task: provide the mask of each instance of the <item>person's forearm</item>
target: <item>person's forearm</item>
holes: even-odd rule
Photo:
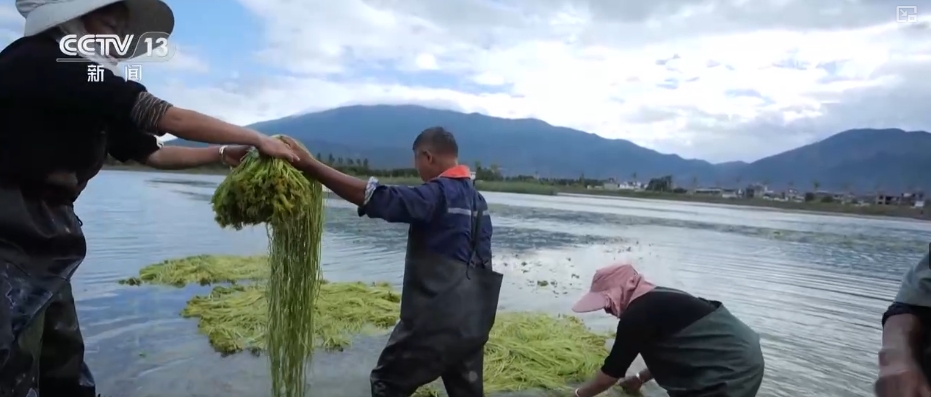
[[[880,366],[893,362],[905,359],[909,359],[913,360],[917,357],[918,347],[921,341],[922,329],[921,323],[919,318],[912,314],[904,313],[891,316],[887,319],[883,328],[882,341],[882,347],[879,353],[879,362]]]
[[[639,376],[640,380],[642,383],[646,383],[652,380],[653,378],[651,373],[649,370],[649,368],[645,368],[645,369],[639,372]]]
[[[611,377],[599,371],[594,378],[584,384],[576,390],[576,397],[594,397],[608,389],[617,383],[619,379]]]
[[[177,147],[163,147],[155,152],[146,159],[145,164],[153,168],[167,170],[193,168],[208,165],[221,163],[221,157],[218,147],[197,148]]]
[[[180,138],[198,142],[218,144],[232,144],[252,146],[259,146],[263,136],[255,131],[234,125],[206,115],[193,111],[176,107],[170,107],[158,121],[158,129],[172,134]]]
[[[318,181],[330,189],[338,196],[349,202],[358,206],[363,205],[365,198],[365,193],[367,182],[345,174],[326,165],[321,162],[311,158],[310,160],[301,162],[296,165],[307,177]]]

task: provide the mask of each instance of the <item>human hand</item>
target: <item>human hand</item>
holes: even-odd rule
[[[252,147],[251,146],[235,145],[221,147],[221,159],[222,163],[231,167],[235,167],[239,165]]]
[[[618,382],[618,386],[620,386],[625,392],[630,393],[635,393],[639,391],[643,384],[639,377],[635,376],[627,376]]]
[[[298,157],[297,163],[302,164],[306,164],[309,162],[314,160],[313,156],[300,144],[292,138],[285,136],[280,137],[294,152]]]
[[[877,397],[931,397],[931,389],[919,365],[912,358],[908,357],[885,364],[880,366],[879,376],[875,386],[875,392]]]
[[[261,154],[271,157],[287,160],[293,163],[298,162],[300,159],[291,147],[281,139],[265,136],[263,135],[259,143],[256,147]]]

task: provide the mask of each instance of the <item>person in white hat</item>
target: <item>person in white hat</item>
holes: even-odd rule
[[[87,245],[72,205],[90,178],[96,175],[109,155],[121,161],[133,160],[157,168],[188,168],[214,163],[236,164],[251,146],[266,155],[297,161],[297,156],[285,142],[193,111],[176,107],[150,94],[141,84],[118,77],[110,70],[120,59],[107,58],[105,52],[66,57],[58,46],[65,34],[132,34],[137,39],[147,31],[170,35],[175,23],[169,6],[158,0],[16,0],[17,9],[26,18],[24,36],[0,51],[0,295],[4,298],[0,306],[0,397],[96,397],[94,380],[84,361],[84,348],[71,291],[70,278],[85,257]],[[237,145],[201,148],[163,147],[155,136],[167,133],[196,142]],[[103,67],[103,78],[88,79],[88,68]]]

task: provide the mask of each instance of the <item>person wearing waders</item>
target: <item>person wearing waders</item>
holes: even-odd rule
[[[252,145],[265,154],[294,161],[298,158],[284,142],[189,110],[178,108],[148,93],[144,86],[117,76],[113,71],[118,60],[95,54],[82,54],[82,58],[64,55],[58,45],[64,35],[108,34],[133,35],[136,40],[145,32],[172,33],[174,22],[172,11],[159,0],[16,0],[16,8],[25,18],[24,36],[0,51],[0,297],[0,397],[97,397],[95,382],[84,360],[84,344],[78,322],[70,280],[85,256],[87,247],[80,220],[72,206],[90,179],[99,172],[108,154],[120,161],[133,160],[158,169],[180,169],[216,163],[236,164]],[[155,135],[165,134],[207,143],[244,145],[195,148],[162,147]]]
[[[458,146],[452,134],[439,126],[422,131],[413,143],[414,165],[424,183],[414,187],[381,185],[374,177],[366,181],[342,173],[321,163],[305,151],[299,150],[301,159],[297,166],[309,177],[317,180],[344,199],[358,206],[358,215],[410,224],[403,280],[400,318],[370,377],[373,397],[409,397],[420,387],[441,377],[449,397],[483,397],[483,349],[495,320],[502,275],[493,271],[491,264],[492,225],[485,199],[475,188],[468,168],[458,164]],[[296,142],[289,141],[292,147],[299,148]]]
[[[646,382],[653,380],[672,397],[756,397],[764,372],[764,362],[758,334],[734,316],[719,302],[702,299],[679,290],[655,286],[644,279],[630,264],[620,264],[596,270],[589,292],[572,308],[576,313],[603,311],[619,319],[614,344],[600,371],[590,380],[574,391],[574,397],[593,397],[617,384],[629,392],[636,392]],[[627,370],[638,354],[642,356],[647,369],[625,378]]]
[[[875,393],[877,397],[931,397],[931,388],[928,381],[931,377],[931,299],[931,265],[927,254],[905,273],[896,297],[882,317],[882,345],[878,355],[879,367],[879,375],[875,385]]]

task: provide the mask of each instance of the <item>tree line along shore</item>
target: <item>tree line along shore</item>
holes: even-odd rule
[[[815,199],[812,195],[806,195],[804,201],[780,201],[763,198],[732,198],[703,194],[694,194],[695,190],[673,188],[664,182],[668,177],[655,178],[635,189],[602,189],[608,180],[586,178],[583,174],[578,178],[546,178],[526,175],[504,176],[496,165],[484,166],[478,161],[471,163],[478,189],[484,191],[542,195],[570,194],[679,201],[760,207],[780,209],[857,215],[901,217],[914,219],[931,220],[928,211],[910,206],[888,205],[859,206],[828,200]],[[384,183],[400,185],[414,185],[422,183],[415,168],[378,169],[370,167],[368,159],[347,159],[318,153],[317,158],[345,173],[362,177],[374,176]],[[132,162],[123,163],[109,157],[104,166],[108,170],[139,171],[153,171],[146,166]],[[214,165],[176,172],[183,173],[224,175],[230,170],[228,166]]]

